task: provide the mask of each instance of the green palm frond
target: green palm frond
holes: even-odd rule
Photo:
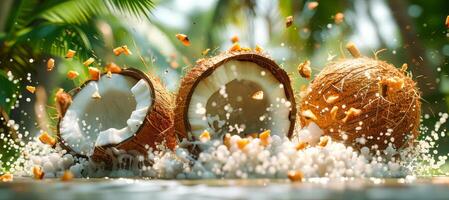
[[[10,27],[7,29],[8,33],[4,36],[0,38],[2,55],[0,59],[4,64],[11,58],[15,61],[10,66],[2,65],[0,68],[8,68],[22,75],[24,71],[33,70],[31,65],[26,63],[27,59],[33,57],[37,57],[44,54],[63,57],[69,48],[77,51],[77,60],[83,60],[93,55],[93,45],[101,45],[102,41],[98,39],[99,31],[96,29],[95,20],[101,17],[111,19],[117,18],[115,14],[126,14],[138,18],[144,17],[149,19],[150,12],[154,5],[151,0],[68,0],[64,1],[56,0],[49,0],[42,2],[38,0],[22,0],[9,18]],[[22,52],[28,52],[27,56]]]
[[[25,28],[29,23],[29,19],[33,18],[35,14],[36,7],[38,7],[40,1],[36,0],[26,0],[24,1],[16,1],[18,2],[15,2],[19,4],[16,10],[12,12],[11,17],[9,17],[7,22],[6,29],[9,34],[8,36],[9,36],[19,30]]]
[[[152,7],[153,9],[153,3],[149,0],[80,0],[72,0],[62,3],[58,4],[50,8],[39,14],[39,16],[51,22],[56,23],[83,24],[88,23],[94,16],[98,16],[112,14],[116,13],[127,14],[137,18],[144,16],[149,20],[149,14]]]
[[[151,19],[150,18],[151,9],[154,7],[154,3],[150,0],[108,0],[104,2],[106,3],[106,5],[111,9],[115,10],[125,15],[130,15],[139,18],[144,15],[147,19]]]

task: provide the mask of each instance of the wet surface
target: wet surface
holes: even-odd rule
[[[436,178],[400,179],[340,179],[336,180],[324,179],[309,179],[303,183],[292,183],[287,180],[205,180],[185,181],[163,180],[123,179],[80,179],[69,182],[62,182],[57,179],[48,179],[41,181],[37,181],[26,178],[17,178],[11,183],[0,183],[0,199],[106,199],[110,200],[135,199],[449,199],[449,178],[445,177],[434,177]]]

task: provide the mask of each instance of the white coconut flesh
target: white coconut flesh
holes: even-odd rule
[[[60,135],[67,146],[77,153],[88,156],[92,154],[95,147],[118,144],[133,136],[142,124],[146,116],[148,109],[151,105],[152,99],[151,91],[147,82],[143,79],[139,80],[128,76],[117,74],[113,74],[110,78],[105,75],[98,81],[91,81],[76,94],[65,115],[60,122]],[[101,98],[93,98],[94,92],[98,92]]]
[[[283,84],[279,82],[273,74],[268,70],[252,62],[242,61],[228,61],[214,70],[211,74],[201,80],[194,89],[189,103],[188,114],[188,122],[191,128],[191,135],[198,138],[204,130],[209,131],[214,139],[221,139],[227,133],[243,135],[258,133],[265,130],[270,130],[273,135],[286,136],[290,127],[290,121],[289,117],[291,109],[291,103],[287,100]]]

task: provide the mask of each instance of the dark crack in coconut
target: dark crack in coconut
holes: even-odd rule
[[[61,146],[79,156],[90,157],[95,160],[110,163],[113,158],[109,150],[121,150],[136,155],[145,155],[149,147],[155,148],[156,144],[165,143],[167,147],[174,149],[176,142],[173,124],[174,117],[173,112],[173,98],[166,90],[158,80],[136,69],[123,69],[120,73],[103,74],[98,81],[89,80],[80,87],[72,91],[73,96],[60,91],[56,96],[57,105],[60,115],[58,126],[58,136]]]
[[[341,60],[329,63],[314,79],[300,101],[299,106],[299,118],[302,126],[306,126],[312,122],[316,123],[326,134],[337,140],[343,141],[347,144],[360,148],[364,146],[384,149],[390,146],[400,148],[410,143],[419,136],[420,112],[420,94],[415,82],[405,71],[383,61],[366,57],[362,57],[354,45],[348,45],[348,49],[355,58]]]
[[[286,136],[291,137],[294,128],[296,111],[294,95],[291,87],[290,80],[286,72],[277,65],[274,61],[258,51],[242,50],[227,52],[214,57],[199,60],[195,66],[182,79],[176,102],[175,115],[175,127],[176,133],[180,139],[186,138],[190,141],[199,141],[199,137],[205,130],[211,133],[211,139],[222,139],[227,133],[245,136],[256,134],[269,129],[273,135]]]

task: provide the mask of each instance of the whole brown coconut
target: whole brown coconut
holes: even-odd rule
[[[405,71],[407,69],[398,69],[386,62],[366,57],[362,57],[354,45],[350,44],[346,47],[355,58],[351,59],[344,59],[330,63],[317,75],[303,95],[299,105],[300,109],[299,113],[300,124],[304,126],[311,122],[315,123],[328,135],[335,139],[358,148],[365,146],[383,149],[390,145],[398,149],[410,144],[419,134],[420,114],[420,93],[414,81]]]
[[[80,87],[70,92],[70,94],[61,91],[57,93],[56,98],[57,107],[59,112],[58,133],[59,144],[68,151],[78,156],[89,157],[96,161],[111,163],[114,157],[110,150],[122,150],[127,153],[135,155],[146,155],[149,147],[155,148],[157,144],[165,143],[167,147],[173,149],[176,145],[176,137],[174,133],[174,127],[173,98],[158,80],[139,70],[130,68],[117,70],[102,74],[100,80],[96,81],[90,80],[86,82]],[[94,82],[97,86],[96,91],[88,91]],[[70,112],[78,112],[75,119],[70,116]],[[132,94],[126,84],[133,87]],[[99,139],[103,133],[104,139]],[[136,86],[140,84],[148,87]],[[64,124],[64,117],[68,118]],[[81,148],[85,145],[89,148]]]
[[[291,137],[294,128],[296,111],[294,97],[288,74],[258,48],[254,51],[234,45],[229,51],[213,57],[199,60],[195,66],[182,79],[176,102],[175,115],[175,129],[179,139],[186,138],[190,141],[198,141],[205,132],[208,139],[221,139],[227,134],[237,134],[241,136],[254,136],[265,130],[269,130],[275,135]]]

